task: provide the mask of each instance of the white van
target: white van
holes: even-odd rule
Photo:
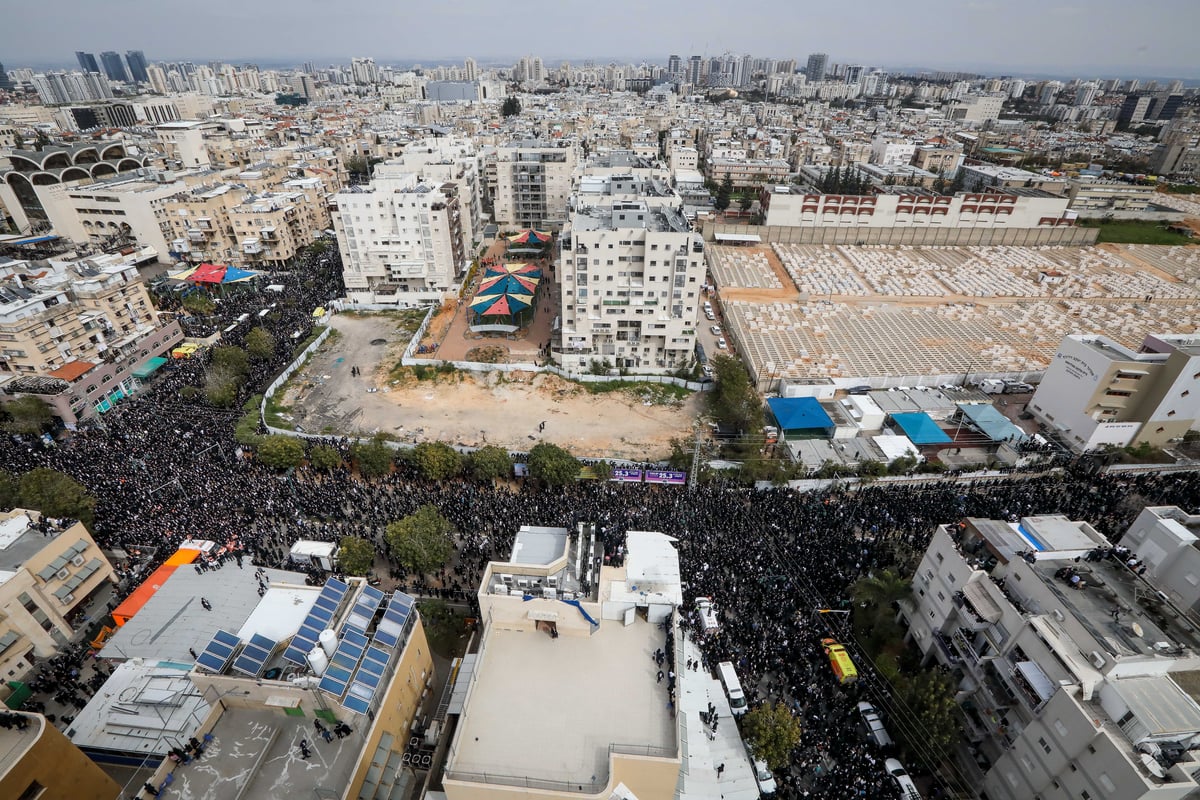
[[[702,596],[695,599],[695,607],[701,632],[707,635],[716,632],[719,626],[715,610],[711,598]]]
[[[896,784],[899,789],[902,800],[922,800],[921,796],[912,780],[901,763],[896,759],[890,758],[885,760],[885,768]]]
[[[761,760],[752,760],[752,767],[759,790],[761,795],[765,796],[772,795],[776,792],[777,787],[775,779],[772,773],[768,768],[765,762]]]
[[[732,662],[725,661],[718,664],[718,673],[730,705],[731,711],[734,716],[741,716],[748,711],[747,701],[734,668]]]

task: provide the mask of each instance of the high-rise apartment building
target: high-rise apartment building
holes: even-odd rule
[[[478,80],[479,74],[477,63],[474,59],[468,57],[464,61],[464,65],[463,76],[465,80],[470,81]]]
[[[595,363],[607,362],[613,367],[665,373],[689,364],[695,349],[695,327],[705,272],[704,243],[682,214],[682,202],[664,178],[643,170],[605,168],[599,175],[585,166],[573,198],[570,224],[562,232],[560,282],[562,317],[561,341],[554,358],[567,369],[585,371]]]
[[[705,75],[703,58],[698,55],[694,55],[689,58],[687,76],[687,83],[694,87],[700,86]]]
[[[828,65],[828,55],[824,53],[813,53],[808,56],[806,69],[805,71],[806,77],[809,82],[816,82],[823,81],[826,77]]]
[[[103,70],[109,79],[121,82],[128,82],[129,78],[125,65],[120,55],[113,51],[105,51],[100,54],[100,59]]]
[[[334,196],[333,225],[343,259],[347,295],[351,303],[412,306],[442,301],[455,290],[469,263],[469,243],[464,239],[459,187],[452,181],[438,185],[421,181],[417,174],[396,163],[377,164],[370,185],[347,187]]]
[[[670,78],[678,81],[681,77],[683,72],[683,63],[682,58],[678,55],[673,54],[668,57],[667,73]]]
[[[76,50],[75,55],[81,70],[86,73],[90,72],[99,73],[100,69],[94,54]]]
[[[132,80],[139,83],[149,83],[149,78],[147,70],[148,65],[143,51],[139,50],[130,50],[126,52],[125,58]]]
[[[576,162],[576,150],[572,142],[550,143],[530,140],[499,147],[496,152],[496,178],[493,202],[495,221],[502,226],[558,230],[567,222],[567,209]]]
[[[371,85],[379,82],[379,70],[373,58],[354,58],[352,61],[351,70],[353,82],[359,85]]]

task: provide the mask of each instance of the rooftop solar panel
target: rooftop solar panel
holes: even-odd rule
[[[348,584],[330,577],[326,582],[312,608],[306,616],[299,630],[284,653],[284,659],[302,666],[307,666],[307,655],[318,642],[320,633],[329,627],[338,606],[349,589]]]
[[[267,661],[278,643],[260,634],[255,634],[235,661],[232,667],[237,671],[257,677],[264,669]]]
[[[236,647],[240,644],[240,640],[236,635],[224,630],[218,630],[204,650],[197,659],[197,664],[213,672],[221,673],[228,667]]]

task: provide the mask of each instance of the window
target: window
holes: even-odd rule
[[[18,800],[34,800],[42,795],[45,790],[44,786],[35,780],[30,783],[27,787],[20,795]]]
[[[944,557],[941,553],[937,553],[936,556],[938,563],[940,563],[944,562]]]
[[[1060,719],[1056,719],[1053,724],[1056,731],[1060,736],[1065,737],[1068,735],[1068,729],[1065,725]]]
[[[940,602],[945,602],[946,599],[944,594],[940,591],[936,594]]]
[[[1052,753],[1052,749],[1044,737],[1039,737],[1038,742],[1047,755]]]

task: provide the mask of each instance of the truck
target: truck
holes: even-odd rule
[[[1005,381],[997,379],[985,379],[980,382],[979,387],[980,391],[989,394],[1003,394],[1005,391]]]

